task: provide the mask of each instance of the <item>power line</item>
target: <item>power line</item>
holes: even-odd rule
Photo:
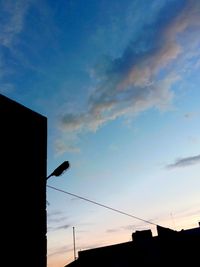
[[[127,213],[122,211],[108,206],[97,202],[84,197],[82,197],[78,195],[62,190],[52,186],[47,185],[47,187],[51,188],[52,189],[60,192],[66,194],[73,196],[86,201],[94,204],[105,208],[116,212],[133,218],[144,222],[150,224],[157,226],[158,226],[158,225],[154,223],[147,220],[145,220],[136,216]]]

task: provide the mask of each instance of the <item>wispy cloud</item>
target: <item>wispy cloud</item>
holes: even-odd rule
[[[10,47],[12,44],[16,35],[20,33],[22,31],[24,24],[24,19],[26,15],[26,13],[32,1],[28,0],[15,0],[17,1],[8,0],[6,1],[1,1],[0,5],[1,9],[1,13],[5,15],[1,17],[3,18],[1,22],[0,39],[0,44],[6,47]]]
[[[177,168],[190,166],[195,164],[199,164],[200,162],[200,155],[196,155],[196,156],[181,158],[177,160],[173,163],[168,165],[167,166],[168,169],[172,169]]]
[[[58,247],[58,248],[53,250],[52,248],[52,253],[51,251],[48,255],[48,257],[56,256],[55,255],[63,254],[69,252],[73,250],[71,246],[61,246],[63,247]]]
[[[14,89],[14,85],[10,82],[5,82],[3,79],[13,73],[13,70],[11,66],[14,60],[12,59],[11,61],[8,59],[11,53],[13,55],[14,48],[14,44],[17,40],[17,38],[24,28],[25,18],[32,1],[33,0],[17,0],[15,1],[9,0],[5,1],[0,1],[0,8],[1,12],[0,21],[0,92],[4,94],[10,94]],[[9,63],[12,61],[11,65]]]
[[[81,113],[68,113],[63,116],[61,120],[61,126],[64,132],[74,132],[95,131],[104,124],[123,116],[134,116],[143,111],[152,108],[165,109],[169,107],[174,95],[171,87],[182,77],[172,68],[170,69],[174,71],[173,75],[167,68],[180,58],[184,57],[183,50],[183,43],[179,42],[179,36],[192,27],[197,29],[200,25],[200,2],[191,0],[186,2],[172,11],[169,3],[162,9],[156,21],[150,22],[146,22],[143,27],[143,31],[135,38],[129,44],[120,58],[104,60],[102,65],[93,71],[93,77],[96,77],[98,84],[91,94],[88,100],[88,108]],[[165,72],[163,76],[163,69]]]
[[[63,216],[63,213],[59,211],[54,211],[49,214],[47,214],[48,228],[48,232],[53,231],[55,231],[69,228],[70,227],[72,226],[68,223],[66,223],[66,220],[68,220],[67,216]]]
[[[121,228],[124,230],[132,231],[132,232],[137,230],[146,229],[146,228],[149,229],[149,225],[148,225],[144,223],[136,223],[138,224],[133,224],[122,226]],[[152,220],[151,220],[152,222],[154,221]]]
[[[189,112],[184,114],[184,118],[190,120],[195,118],[200,115],[197,113],[199,112]]]
[[[10,93],[14,91],[14,87],[13,84],[9,83],[3,83],[1,84],[0,85],[0,92],[3,94]],[[2,75],[3,70],[1,73]],[[1,72],[1,67],[0,70]]]
[[[66,216],[56,217],[49,217],[48,215],[48,222],[51,223],[49,222],[53,223],[57,223],[62,222],[68,218]]]
[[[48,232],[52,231],[56,231],[60,230],[67,229],[72,226],[69,224],[63,224],[65,225],[55,226],[48,226]]]
[[[80,153],[80,148],[79,148],[75,145],[70,142],[67,142],[59,139],[58,141],[58,138],[55,142],[55,149],[56,153],[58,156],[62,154],[66,151],[70,152],[71,153]]]
[[[67,229],[72,226],[69,224],[66,224],[59,226],[54,229],[57,230]]]
[[[106,232],[109,233],[115,233],[120,231],[120,229],[118,228],[114,228],[110,229],[107,229]]]
[[[88,244],[83,243],[79,245],[79,249],[82,250],[86,250],[96,248],[101,247],[105,245],[105,242],[101,241],[103,242],[92,243]]]
[[[148,225],[144,223],[138,223],[136,224],[124,225],[120,227],[116,228],[111,228],[106,230],[107,233],[112,233],[119,232],[123,230],[129,231],[133,232],[137,230],[149,229],[149,225]],[[152,222],[156,220],[151,220]]]

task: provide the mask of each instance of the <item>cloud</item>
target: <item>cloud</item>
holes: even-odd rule
[[[80,250],[86,250],[95,248],[102,247],[105,245],[105,241],[101,241],[103,242],[92,243],[88,244],[89,243],[85,244],[83,243],[79,245]]]
[[[124,230],[132,231],[132,232],[136,230],[144,229],[145,228],[150,228],[148,227],[150,226],[145,223],[136,223],[138,224],[133,224],[122,226],[121,228]]]
[[[50,257],[61,254],[66,254],[67,252],[71,252],[73,250],[71,246],[62,246],[58,247],[58,248],[53,250],[52,248],[52,253],[51,251],[48,255],[48,257]]]
[[[14,91],[14,86],[10,83],[3,83],[1,84],[0,85],[0,91],[3,95],[4,94],[10,93]],[[0,70],[1,72],[1,67]]]
[[[17,38],[24,28],[24,23],[26,15],[33,0],[18,0],[14,1],[10,0],[5,1],[1,1],[0,4],[1,15],[0,20],[0,92],[4,94],[8,94],[12,93],[15,89],[14,85],[9,82],[5,82],[5,78],[7,79],[8,76],[14,72],[13,66],[15,61],[9,57],[15,53],[14,45],[16,44]]]
[[[63,224],[65,225],[55,226],[57,227],[53,226],[48,226],[48,232],[52,231],[56,231],[60,230],[67,229],[72,226],[69,224]]]
[[[58,138],[55,142],[55,150],[57,155],[61,155],[62,154],[66,151],[70,152],[71,153],[80,153],[80,149],[79,147],[75,145],[70,142],[69,144],[69,142],[65,142],[59,139]]]
[[[26,15],[26,13],[30,5],[31,1],[27,0],[17,0],[15,1],[9,0],[5,1],[2,1],[0,5],[1,9],[1,12],[2,16],[0,30],[0,44],[6,47],[10,47],[12,44],[16,35],[20,33],[22,31],[24,24],[24,19]]]
[[[58,217],[53,217],[48,215],[48,223],[56,223],[61,222],[67,219],[67,217],[66,216]]]
[[[52,212],[47,214],[49,218],[55,216],[60,215],[63,213],[61,211],[57,210],[56,210]]]
[[[147,22],[139,34],[132,40],[119,58],[114,59],[104,58],[102,65],[93,71],[93,75],[98,81],[97,85],[93,90],[88,100],[87,109],[80,113],[66,113],[61,120],[61,126],[63,131],[67,132],[79,132],[95,131],[105,124],[120,117],[130,116],[134,116],[150,108],[165,109],[169,108],[173,98],[174,94],[171,87],[182,78],[171,68],[175,72],[169,70],[178,59],[184,56],[183,51],[183,43],[179,42],[179,37],[192,27],[197,28],[200,26],[200,1],[187,1],[183,4],[172,7],[169,3],[161,10],[155,21]]]
[[[72,226],[68,223],[65,223],[61,225],[56,225],[64,222],[69,219],[65,216],[64,217],[62,212],[57,210],[47,214],[48,228],[48,232],[53,231],[55,231],[69,228],[70,227]]]
[[[109,233],[114,233],[119,232],[120,229],[112,228],[114,229],[107,229],[106,232]]]
[[[107,229],[106,232],[109,233],[119,232],[123,230],[127,230],[132,232],[136,230],[147,228],[149,228],[149,224],[148,226],[147,224],[143,222],[144,223],[139,223],[127,225],[124,225],[118,228],[115,228]],[[156,220],[151,220],[152,222]]]
[[[64,224],[66,225],[62,225],[55,228],[54,230],[58,230],[67,229],[72,226],[69,224]]]
[[[199,113],[197,112],[188,112],[184,114],[184,118],[190,120],[195,118],[199,116]]]
[[[179,159],[177,160],[173,163],[168,165],[167,166],[168,169],[172,169],[182,167],[186,167],[191,165],[198,164],[200,163],[200,155],[198,155],[196,156],[188,157]]]

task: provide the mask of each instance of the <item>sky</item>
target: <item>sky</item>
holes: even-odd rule
[[[66,160],[70,162],[70,167],[61,177],[51,177],[48,181],[47,194],[47,223],[48,267],[61,267],[74,260],[73,241],[73,226],[75,230],[76,253],[81,250],[130,241],[132,233],[138,230],[151,229],[156,236],[156,224],[176,230],[197,227],[200,220],[200,51],[200,1],[196,0],[34,0],[0,0],[0,93],[47,117],[48,125],[47,174],[51,173],[59,164]],[[71,195],[54,190],[51,186],[133,215],[138,218],[126,216]]]

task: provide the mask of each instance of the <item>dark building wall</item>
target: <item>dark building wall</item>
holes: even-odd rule
[[[47,249],[46,234],[46,166],[47,144],[47,118],[27,108],[12,100],[0,95],[0,140],[1,162],[1,171],[0,169],[2,195],[1,196],[1,203],[2,207],[1,212],[2,223],[1,224],[4,231],[5,237],[1,238],[1,243],[3,246],[2,261],[7,262],[7,266],[14,264],[18,266],[41,267],[46,267],[46,253]]]

